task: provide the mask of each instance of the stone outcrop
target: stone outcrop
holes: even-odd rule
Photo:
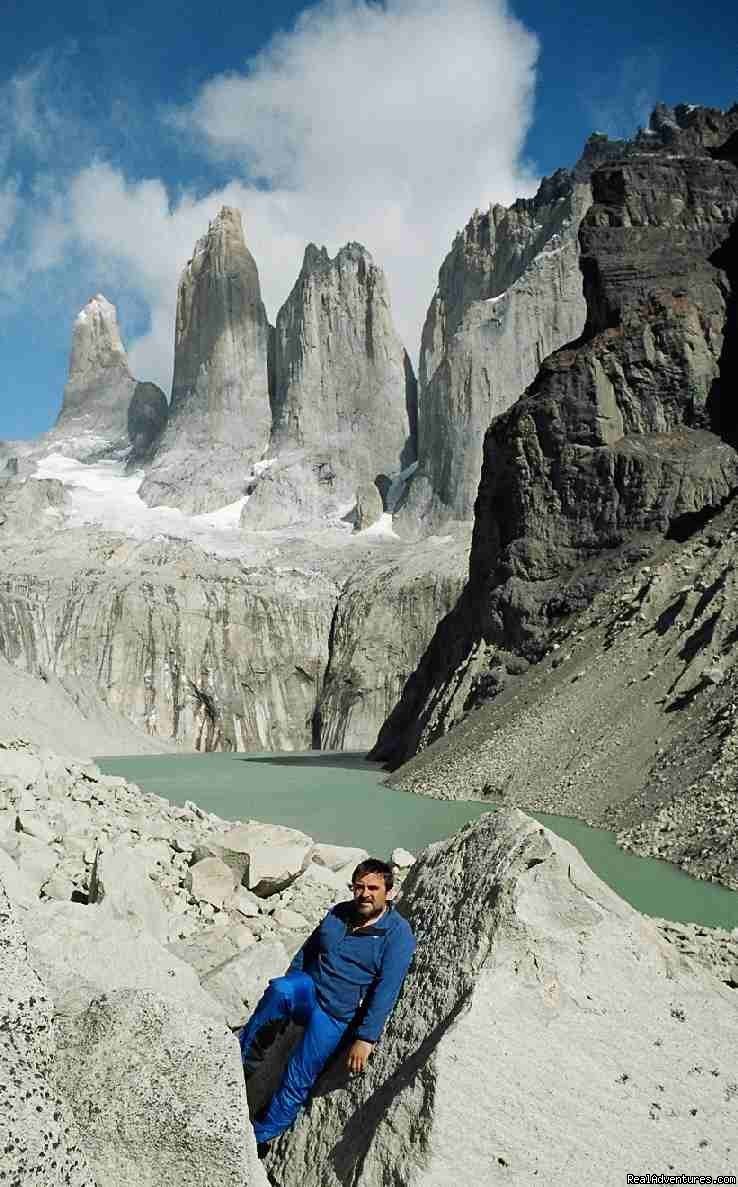
[[[269,325],[262,300],[256,263],[245,242],[239,211],[225,206],[195,247],[194,254],[183,271],[178,290],[174,374],[169,421],[140,493],[149,505],[165,504],[197,512],[228,504],[243,495],[251,465],[260,458],[268,442],[270,426],[268,375]]]
[[[374,483],[365,483],[360,486],[356,493],[356,501],[354,511],[354,530],[359,531],[364,530],[379,521],[383,511],[383,501],[379,490]]]
[[[738,454],[715,431],[727,433],[732,375],[726,335],[734,317],[735,221],[738,216],[738,172],[732,159],[738,111],[677,108],[664,133],[663,114],[633,150],[594,169],[591,179],[594,201],[580,228],[581,262],[588,317],[581,341],[550,356],[524,397],[492,423],[485,437],[483,469],[476,508],[469,583],[456,610],[441,625],[422,664],[407,685],[402,702],[383,730],[374,756],[396,764],[461,716],[459,693],[470,670],[484,671],[489,646],[514,650],[530,659],[540,657],[552,622],[586,603],[641,533],[683,532],[717,509],[738,487]]]
[[[3,887],[3,877],[0,869],[0,1067],[0,1128],[2,1135],[0,1166],[5,1181],[44,1187],[99,1187],[86,1158],[82,1141],[68,1104],[62,1099],[63,1079],[59,1074],[57,1030],[53,1018],[53,1006],[38,975],[29,962],[25,936]]]
[[[133,547],[121,538],[120,565],[109,554],[87,566],[85,549],[80,556],[84,572],[73,575],[70,543],[56,561],[41,552],[36,570],[25,557],[14,576],[7,569],[0,590],[0,654],[32,673],[43,671],[88,692],[95,690],[103,703],[146,733],[164,739],[184,741],[193,749],[310,749],[317,692],[328,661],[329,630],[339,585],[313,568],[277,570],[272,564],[251,570],[249,563],[212,558],[195,548],[160,541]]]
[[[12,534],[28,536],[43,526],[50,526],[49,516],[58,517],[66,501],[66,496],[63,485],[60,481],[53,479],[28,479],[22,480],[14,476],[0,482],[0,533],[6,537]]]
[[[372,483],[379,474],[395,474],[415,459],[416,391],[410,362],[393,326],[388,291],[383,273],[363,246],[350,242],[331,260],[325,250],[308,245],[299,278],[278,315],[275,334],[270,455],[277,461],[258,481],[241,519],[245,526],[271,526],[276,513],[284,523],[305,520],[350,507],[358,485]]]
[[[155,1183],[164,1187],[267,1187],[267,1180],[258,1160],[253,1132],[246,1121],[247,1105],[238,1045],[226,1028],[183,1011],[180,1006],[156,995],[119,990],[96,1000],[81,1014],[60,1023],[59,1074],[65,1085],[65,1095],[84,1135],[83,1141],[99,1187],[120,1187],[124,1184]]]
[[[695,1167],[700,1173],[718,1175],[734,1162],[736,1089],[731,1051],[738,1036],[735,992],[668,943],[655,923],[640,916],[593,875],[574,848],[516,811],[489,815],[421,855],[404,884],[401,908],[414,927],[419,946],[394,1013],[364,1075],[349,1079],[338,1060],[324,1074],[304,1115],[269,1151],[264,1166],[276,1187],[367,1187],[382,1182],[412,1183],[420,1187],[453,1183],[571,1183],[588,1176],[603,1184],[618,1184],[632,1168],[632,1151],[647,1151],[653,1166]]]

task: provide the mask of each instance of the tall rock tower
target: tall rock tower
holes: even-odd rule
[[[385,276],[366,249],[358,243],[347,243],[332,260],[325,249],[308,244],[298,280],[278,315],[275,334],[271,445],[272,465],[263,474],[242,517],[245,525],[276,527],[317,517],[352,502],[358,488],[383,475],[395,474],[415,458],[416,387],[409,359],[394,328]]]
[[[127,356],[120,335],[115,306],[98,293],[81,310],[74,323],[68,378],[64,391],[62,407],[53,430],[53,436],[71,439],[100,439],[100,444],[126,446],[128,442],[128,409],[136,387],[136,381],[130,373]]]
[[[268,443],[270,427],[268,380],[269,325],[262,300],[256,262],[245,244],[240,212],[225,206],[200,239],[179,283],[175,337],[175,363],[169,422],[153,465],[140,491],[150,505],[166,504],[197,512],[212,509],[234,500],[243,493],[246,477]]]
[[[619,152],[623,144],[594,135],[573,172],[563,169],[543,180],[534,199],[519,199],[509,208],[494,204],[486,213],[476,212],[456,239],[439,272],[439,282],[428,311],[422,335],[419,367],[418,468],[394,524],[401,534],[412,537],[434,530],[446,521],[471,521],[480,477],[484,434],[490,422],[514,403],[533,380],[544,358],[581,334],[587,316],[579,260],[578,229],[591,203],[590,174],[595,165]]]

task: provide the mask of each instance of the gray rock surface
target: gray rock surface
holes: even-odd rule
[[[87,1161],[83,1143],[68,1105],[62,1098],[64,1079],[59,1073],[57,1029],[52,1016],[52,1005],[44,986],[28,959],[25,936],[3,888],[4,872],[0,867],[0,1131],[3,1135],[0,1150],[0,1174],[4,1182],[30,1187],[100,1187]]]
[[[638,915],[595,877],[573,848],[516,811],[486,817],[423,853],[403,887],[402,909],[414,926],[419,948],[386,1032],[365,1074],[348,1081],[338,1062],[325,1074],[306,1112],[267,1156],[267,1173],[277,1187],[364,1187],[393,1180],[419,1187],[447,1187],[448,1183],[573,1183],[587,1176],[606,1186],[622,1183],[636,1157],[663,1168],[692,1166],[704,1174],[721,1174],[735,1161],[735,1074],[730,1052],[738,1034],[735,993],[665,941],[655,924]]]
[[[62,483],[53,479],[45,479],[39,480],[27,478],[25,480],[13,479],[0,483],[0,532],[3,536],[28,535],[36,527],[50,526],[54,520],[58,521],[60,509],[65,505],[66,497]]]
[[[78,902],[39,902],[25,913],[23,921],[32,960],[48,987],[58,1015],[76,1015],[85,1009],[92,1000],[119,989],[147,990],[171,1000],[190,1017],[199,1016],[223,1021],[224,1013],[218,1002],[203,990],[193,970],[166,950],[146,932],[109,916],[99,909]]]
[[[89,898],[90,904],[100,904],[100,914],[110,919],[123,921],[136,930],[143,930],[158,940],[164,941],[168,938],[169,922],[163,900],[148,877],[148,863],[145,856],[140,856],[137,848],[121,843],[97,852],[90,876]]]
[[[480,476],[484,434],[492,418],[508,409],[523,393],[547,355],[578,336],[584,328],[586,309],[579,266],[578,228],[591,200],[590,186],[563,169],[543,182],[534,200],[518,200],[509,209],[498,205],[481,214],[477,211],[457,239],[440,270],[438,287],[429,308],[421,341],[419,381],[418,466],[396,518],[396,531],[413,538],[451,521],[471,520]]]
[[[177,308],[174,375],[169,420],[140,493],[149,505],[164,504],[198,512],[228,504],[242,496],[251,465],[260,458],[268,442],[271,421],[268,385],[269,324],[261,297],[257,266],[245,242],[240,212],[225,206],[197,244],[180,280]]]
[[[83,706],[91,694],[110,712],[133,723],[141,732],[166,741],[185,741],[193,749],[308,749],[312,743],[311,724],[320,678],[327,664],[330,626],[338,585],[314,563],[252,566],[248,556],[239,562],[215,558],[186,544],[161,539],[137,545],[120,538],[86,539],[63,533],[34,559],[14,549],[0,589],[0,654],[34,674],[40,670],[69,687]],[[81,571],[72,575],[76,547]]]
[[[201,973],[201,982],[207,993],[218,1001],[223,1008],[228,1026],[235,1027],[245,1025],[271,979],[283,975],[289,963],[289,957],[283,941],[265,939],[245,949]]]
[[[384,510],[382,498],[376,485],[372,482],[361,485],[356,492],[356,501],[353,513],[354,519],[354,529],[359,532],[371,526],[379,520]]]
[[[98,446],[124,448],[128,445],[128,409],[136,388],[136,381],[130,373],[127,356],[120,336],[116,308],[101,294],[96,294],[80,312],[74,324],[68,379],[64,391],[62,407],[57,419],[53,436],[57,438],[89,438],[91,448],[95,438],[99,438]]]
[[[467,566],[468,534],[425,541],[392,560],[381,560],[365,565],[343,585],[332,620],[328,662],[321,690],[315,732],[323,749],[368,749],[376,741],[375,722],[381,722],[396,703],[414,666],[414,656],[422,652],[423,640],[432,637],[433,627],[453,608],[462,590]]]
[[[238,1044],[222,1023],[210,1023],[153,994],[118,990],[92,1002],[84,1013],[60,1022],[59,1072],[72,1113],[78,1119],[85,1151],[99,1187],[129,1187],[132,1183],[163,1187],[267,1187],[267,1181],[257,1157],[253,1132],[246,1121],[246,1099]]]
[[[260,527],[302,521],[349,508],[358,486],[373,482],[378,474],[396,473],[415,458],[415,383],[411,365],[393,325],[388,291],[383,273],[363,246],[350,242],[331,260],[325,250],[308,245],[299,278],[276,319],[270,456],[278,459],[274,470],[265,471],[243,511],[242,524]]]

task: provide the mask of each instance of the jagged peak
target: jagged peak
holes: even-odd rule
[[[188,262],[187,267],[199,256],[214,250],[224,241],[228,241],[239,248],[246,249],[245,236],[241,211],[237,208],[224,205],[216,216],[208,223],[208,229],[196,242],[192,257]]]
[[[356,241],[349,241],[337,251],[336,255],[331,258],[325,246],[319,248],[312,242],[307,245],[305,249],[301,271],[301,275],[306,276],[314,273],[340,269],[343,263],[351,263],[364,264],[368,269],[375,266],[371,253],[360,243]]]
[[[119,330],[116,306],[101,293],[97,293],[81,309],[74,322],[69,368],[69,380],[88,375],[91,371],[121,366],[128,368],[127,355]]]
[[[230,226],[234,226],[243,233],[243,223],[241,211],[235,207],[224,205],[214,219],[209,222],[209,231],[216,231],[223,227]]]
[[[87,302],[79,312],[75,320],[75,324],[83,325],[92,317],[97,317],[117,324],[117,307],[101,293],[97,293]]]

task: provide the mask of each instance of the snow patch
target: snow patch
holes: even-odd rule
[[[70,496],[65,520],[70,527],[98,526],[104,529],[119,532],[137,539],[148,539],[157,535],[172,535],[198,543],[207,549],[227,555],[235,555],[243,551],[243,536],[239,529],[240,513],[246,497],[214,511],[193,516],[171,507],[147,507],[138,493],[144,477],[143,471],[126,474],[124,460],[107,460],[88,465],[58,453],[52,453],[38,462],[35,477],[56,479],[62,482]]]
[[[240,514],[249,497],[245,495],[223,507],[196,515],[189,515],[174,507],[148,507],[138,493],[144,477],[143,470],[127,474],[125,457],[88,464],[58,452],[49,454],[37,463],[34,478],[60,480],[68,493],[64,510],[50,509],[48,515],[68,527],[96,527],[140,540],[164,536],[194,543],[210,553],[233,558],[256,554],[263,560],[269,543],[294,538],[295,528],[290,528],[266,532],[249,532],[240,528]],[[352,504],[327,517],[308,534],[321,544],[347,546],[358,534],[397,540],[392,528],[392,514],[386,513],[379,522],[361,533],[352,533],[352,525],[343,519],[354,508]],[[404,482],[416,468],[415,463],[398,475]],[[270,459],[261,469],[266,469],[275,459]]]
[[[358,537],[381,537],[395,539],[400,539],[394,531],[392,526],[393,518],[392,514],[388,512],[384,512],[377,521],[365,529],[355,534]]]

